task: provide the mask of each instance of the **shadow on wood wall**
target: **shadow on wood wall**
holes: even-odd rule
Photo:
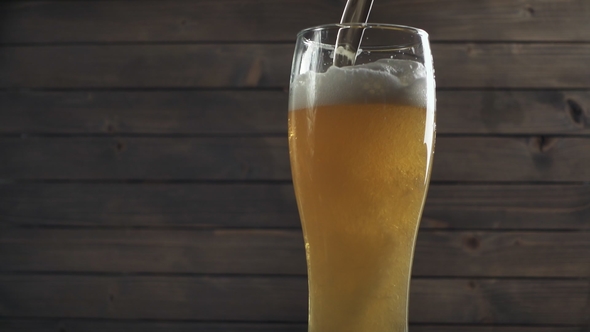
[[[290,178],[286,133],[287,87],[295,34],[300,28],[337,21],[345,1],[293,0],[205,0],[196,2],[178,1],[16,1],[0,3],[0,328],[8,332],[179,331],[305,331],[307,295],[303,246]],[[590,2],[583,0],[489,0],[411,1],[377,0],[371,21],[413,25],[431,32],[438,88],[438,142],[431,187],[417,245],[412,285],[410,316],[412,332],[590,332],[590,19]]]

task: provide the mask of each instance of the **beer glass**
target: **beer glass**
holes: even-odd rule
[[[435,142],[435,87],[432,59],[427,33],[416,28],[382,24],[334,24],[305,29],[298,34],[291,75],[289,103],[289,145],[294,186],[304,235],[308,272],[309,294],[309,332],[407,332],[407,314],[411,266],[417,231],[428,186]],[[360,36],[360,46],[352,45],[358,51],[350,56],[352,65],[339,67],[333,64],[338,36],[344,33]]]

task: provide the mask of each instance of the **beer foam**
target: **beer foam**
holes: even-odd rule
[[[424,65],[416,61],[397,59],[382,59],[372,63],[354,66],[340,67],[332,66],[324,73],[318,73],[311,71],[295,76],[291,85],[290,102],[289,109],[294,110],[326,105],[376,103],[393,103],[419,107],[426,107],[426,81],[427,73]]]

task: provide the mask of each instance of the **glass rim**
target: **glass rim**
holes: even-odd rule
[[[305,34],[310,32],[330,30],[333,29],[339,29],[355,27],[360,27],[368,29],[375,29],[390,30],[403,31],[416,34],[425,37],[429,37],[428,33],[424,30],[419,28],[403,25],[392,24],[386,23],[348,23],[344,24],[338,23],[333,23],[329,24],[325,24],[306,28],[302,30],[297,33],[297,38],[301,38]]]

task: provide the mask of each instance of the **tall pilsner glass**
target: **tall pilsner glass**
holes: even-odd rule
[[[406,332],[410,274],[415,240],[428,186],[435,141],[435,86],[432,61],[427,33],[415,28],[381,24],[353,25],[327,25],[304,30],[298,34],[291,76],[289,111],[289,146],[294,184],[304,235],[309,281],[309,332]],[[345,33],[349,29],[356,29],[363,38],[353,66],[333,67],[334,45],[339,33]]]

